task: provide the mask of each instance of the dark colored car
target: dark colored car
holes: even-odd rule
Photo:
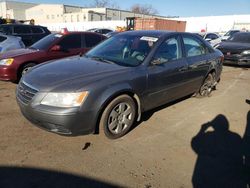
[[[91,50],[83,57],[73,57],[56,61],[52,63],[40,65],[32,69],[23,77],[18,86],[16,97],[22,113],[30,121],[42,128],[55,133],[67,135],[77,135],[98,132],[99,128],[104,130],[106,136],[113,139],[121,137],[129,131],[135,120],[139,121],[142,112],[149,110],[169,102],[190,94],[196,93],[201,96],[205,96],[209,95],[219,79],[222,69],[222,64],[223,56],[221,52],[212,48],[209,44],[199,37],[192,34],[161,31],[130,31],[118,34],[110,38]]]
[[[113,30],[109,29],[105,29],[101,28],[103,29],[96,28],[92,28],[94,29],[90,29],[86,31],[93,32],[94,32],[105,35],[106,34],[110,32],[113,32]]]
[[[21,37],[23,42],[25,45],[26,46],[30,46],[39,40],[48,35],[51,33],[46,27],[40,26],[31,25],[19,24],[2,24],[4,25],[0,25],[0,33],[2,33],[8,35],[16,36]]]
[[[221,43],[217,46],[215,47],[218,49],[224,54],[225,58],[224,64],[237,65],[244,65],[249,66],[250,64],[250,32],[238,32],[229,38],[228,40]]]
[[[239,30],[229,30],[226,34],[221,37],[221,40],[224,41],[225,41],[232,36],[237,33],[241,31]]]
[[[58,59],[79,54],[83,54],[106,38],[105,36],[96,33],[86,32],[65,32],[67,33],[54,34],[50,34],[28,48],[24,49],[13,50],[5,53],[0,56],[0,80],[10,81],[15,82],[19,80],[23,74],[24,74],[32,67],[38,64],[55,59]]]

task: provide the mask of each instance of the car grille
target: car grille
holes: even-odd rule
[[[20,82],[22,83],[19,83],[17,90],[17,98],[18,98],[21,103],[22,101],[22,103],[27,105],[32,99],[38,91],[37,89],[36,89],[24,82]]]

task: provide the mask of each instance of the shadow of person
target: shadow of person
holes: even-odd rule
[[[250,187],[250,110],[247,115],[247,122],[245,132],[243,138],[243,147],[244,163],[245,169],[247,181],[248,187]]]
[[[229,130],[229,123],[227,119],[224,115],[219,115],[212,120],[212,121],[202,125],[200,130],[196,136],[192,139],[191,144],[193,151],[198,155],[192,179],[193,187],[196,188],[220,188],[224,187],[231,188],[242,188],[246,186],[244,175],[242,170],[243,166],[242,140],[239,135]],[[212,127],[213,131],[207,130]]]

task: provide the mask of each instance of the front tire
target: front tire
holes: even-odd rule
[[[103,112],[100,122],[100,127],[103,128],[104,132],[107,137],[111,139],[115,139],[119,138],[123,136],[129,131],[133,124],[136,116],[136,106],[134,101],[130,96],[126,95],[121,95],[116,98],[109,103]]]
[[[29,70],[30,69],[36,65],[35,63],[27,63],[29,64],[25,64],[23,67],[22,66],[18,72],[17,77],[17,81],[16,82],[18,83],[22,76],[28,72]]]

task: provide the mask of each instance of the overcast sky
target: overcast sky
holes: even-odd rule
[[[159,14],[165,16],[179,16],[183,17],[188,16],[188,17],[193,16],[202,16],[221,15],[244,14],[250,14],[250,0],[211,0],[207,1],[201,0],[135,0],[127,0],[123,1],[113,0],[116,4],[120,6],[121,9],[129,9],[135,2],[141,4],[152,4],[153,7],[158,10]],[[17,1],[21,1],[39,3],[69,4],[72,5],[83,6],[91,4],[94,1],[88,0],[69,0],[71,1],[65,0],[15,0]]]

